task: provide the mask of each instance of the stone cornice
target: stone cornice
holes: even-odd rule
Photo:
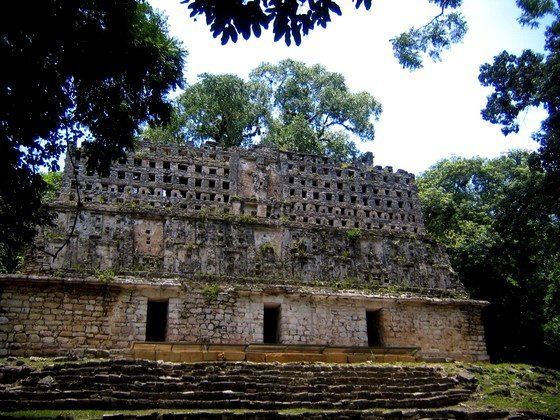
[[[391,300],[399,304],[412,305],[434,305],[463,307],[484,307],[490,305],[488,301],[475,300],[463,298],[421,296],[408,292],[402,293],[389,291],[377,293],[369,291],[349,290],[334,290],[329,288],[303,285],[238,284],[227,282],[216,282],[224,292],[232,292],[248,296],[275,296],[288,295],[330,300],[348,299],[357,301],[382,300]],[[195,280],[187,280],[176,277],[172,278],[121,276],[117,276],[109,281],[104,282],[93,276],[66,276],[62,277],[36,274],[2,274],[0,278],[0,286],[12,283],[20,285],[28,284],[61,285],[90,287],[120,289],[156,289],[179,290],[183,289],[188,285],[202,288],[209,283]]]

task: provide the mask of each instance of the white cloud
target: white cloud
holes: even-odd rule
[[[288,57],[312,64],[321,63],[331,70],[343,73],[352,89],[370,91],[383,105],[384,111],[377,126],[377,135],[374,142],[360,145],[362,150],[371,150],[376,157],[376,163],[417,172],[424,170],[438,160],[452,155],[467,156],[496,156],[512,148],[535,148],[536,144],[530,139],[530,134],[537,129],[545,112],[541,110],[531,110],[522,117],[520,133],[505,138],[498,127],[483,121],[480,115],[488,91],[478,83],[478,68],[504,49],[517,53],[526,48],[541,49],[543,44],[543,30],[530,30],[522,27],[516,22],[519,12],[513,0],[467,0],[463,8],[469,24],[469,31],[464,42],[445,53],[441,63],[426,62],[424,68],[412,73],[401,68],[393,56],[389,39],[412,25],[420,25],[439,12],[425,0],[377,0],[370,11],[356,10],[344,0],[343,16],[335,17],[327,29],[317,29],[304,39],[300,47],[286,47],[282,42],[274,43],[270,33],[264,33],[260,39],[241,40],[236,44],[221,45],[219,40],[212,37],[202,17],[195,21],[189,17],[187,8],[177,0],[150,0],[151,5],[167,13],[171,34],[182,40],[189,51],[186,72],[187,80],[192,83],[201,72],[233,73],[246,77],[250,71],[263,61],[275,62]]]

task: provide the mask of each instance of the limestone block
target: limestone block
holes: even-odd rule
[[[326,363],[347,363],[348,361],[348,355],[343,353],[327,353],[329,354],[324,354]]]
[[[296,362],[326,362],[326,356],[322,354],[298,353],[266,353],[266,362],[279,362],[283,363]]]
[[[375,356],[371,354],[349,354],[347,355],[348,359],[348,363],[362,363],[374,360]]]
[[[246,360],[249,362],[262,363],[266,362],[266,353],[262,352],[259,352],[251,351],[246,353]]]
[[[133,355],[134,355],[135,360],[136,359],[157,360],[155,350],[145,349],[136,349],[135,347]]]
[[[224,354],[223,352],[215,351],[204,351],[203,354],[203,360],[206,361],[214,361],[225,360],[224,358]]]
[[[204,355],[202,351],[177,350],[179,351],[174,351],[175,354],[177,354],[180,362],[188,362],[192,363],[197,362],[201,362],[205,360]]]
[[[243,351],[224,351],[223,354],[223,360],[230,361],[244,361],[246,358],[246,353]]]

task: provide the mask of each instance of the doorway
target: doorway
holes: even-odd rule
[[[146,333],[146,341],[161,342],[166,340],[168,312],[168,301],[158,301],[148,300],[147,310]]]
[[[376,347],[381,346],[380,325],[380,309],[375,311],[366,311],[367,334],[368,342],[368,347]]]
[[[279,335],[280,313],[280,304],[275,306],[264,306],[263,333],[263,342],[266,344],[277,344],[279,341]]]

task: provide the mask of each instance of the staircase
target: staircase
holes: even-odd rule
[[[50,365],[39,371],[33,371],[14,382],[0,386],[0,405],[5,410],[40,409],[101,409],[105,410],[176,409],[231,409],[264,410],[306,409],[351,410],[411,408],[419,409],[448,407],[469,399],[476,384],[467,378],[446,376],[436,367],[353,364],[212,362],[184,364],[167,363],[142,360],[108,360]]]

